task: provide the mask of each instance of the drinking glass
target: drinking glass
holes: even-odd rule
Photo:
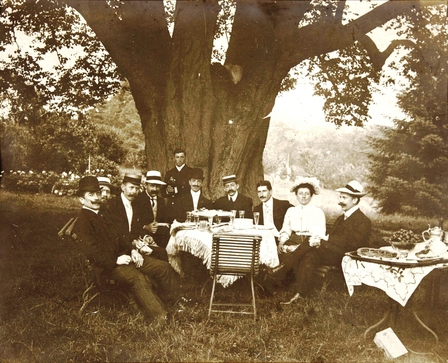
[[[253,215],[254,220],[255,228],[258,228],[259,220],[259,216],[260,216],[259,212],[254,212]]]
[[[213,216],[209,216],[208,219],[209,226],[212,227],[213,223]]]
[[[245,211],[244,210],[240,210],[239,213],[239,218],[244,218],[245,216]]]
[[[186,223],[191,223],[192,219],[192,212],[186,212]]]
[[[221,222],[221,217],[220,216],[216,216],[216,224],[220,224]]]
[[[199,223],[200,219],[199,215],[195,214],[194,217],[194,221],[197,229],[199,227]]]

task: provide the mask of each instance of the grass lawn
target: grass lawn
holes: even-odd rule
[[[211,284],[207,285],[204,296],[200,295],[203,283],[207,278],[206,271],[199,269],[192,271],[186,281],[194,301],[186,311],[179,312],[172,309],[169,324],[162,326],[147,323],[139,313],[121,299],[104,297],[91,304],[82,315],[78,314],[83,286],[74,244],[59,238],[56,233],[79,209],[77,199],[44,194],[17,194],[1,190],[0,191],[0,362],[123,362],[152,361],[187,362],[196,361],[239,362],[391,362],[373,342],[374,332],[364,339],[364,331],[380,319],[388,306],[387,296],[381,291],[367,286],[357,287],[352,298],[347,292],[342,276],[335,274],[312,297],[292,306],[281,306],[278,302],[292,295],[288,288],[278,289],[273,296],[267,297],[260,293],[257,302],[259,317],[256,321],[247,316],[217,314],[208,319],[207,312]],[[448,312],[447,273],[444,273],[441,295],[434,308],[425,303],[425,289],[430,279],[426,277],[414,296],[414,305],[422,318],[439,336],[440,343],[435,347],[433,337],[417,323],[408,308],[401,311],[393,328],[406,347],[413,351],[395,360],[399,362],[446,362],[448,358]],[[375,216],[375,241],[379,242],[383,233],[403,227],[408,223],[419,223],[420,231],[427,228],[427,222]],[[239,281],[220,293],[235,298],[245,298],[245,281]],[[198,261],[190,260],[192,269]]]

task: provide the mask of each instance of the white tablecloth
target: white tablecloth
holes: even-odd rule
[[[402,305],[404,307],[425,276],[439,266],[436,262],[434,265],[413,267],[393,266],[377,263],[358,260],[346,255],[342,261],[342,268],[350,296],[354,293],[354,286],[364,284],[378,288],[384,291],[388,296]]]
[[[204,264],[209,269],[210,269],[213,234],[210,230],[188,229],[179,229],[179,226],[174,225],[170,239],[166,248],[168,255],[169,262],[176,271],[183,276],[182,266],[178,254],[179,251],[183,251],[188,252],[197,257],[201,258]],[[235,230],[240,234],[257,234],[262,236],[262,240],[260,244],[260,262],[270,267],[274,267],[278,266],[279,262],[276,244],[273,231],[262,229]],[[239,277],[233,276],[227,276],[220,275],[218,281],[222,286],[227,287],[233,283]],[[219,228],[212,231],[216,233],[220,232]]]

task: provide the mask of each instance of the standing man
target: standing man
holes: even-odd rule
[[[281,230],[286,212],[289,208],[294,206],[288,201],[276,199],[272,197],[272,186],[269,180],[264,180],[257,183],[257,189],[258,197],[261,203],[254,207],[254,212],[260,212],[259,224],[267,226],[274,226],[278,232]]]
[[[164,181],[167,186],[162,188],[162,195],[168,198],[167,203],[168,207],[171,212],[170,219],[170,223],[174,220],[177,214],[175,208],[175,204],[178,198],[184,194],[187,194],[189,191],[189,184],[190,174],[192,169],[186,165],[186,153],[184,149],[174,149],[174,155],[175,167],[167,171],[165,175]]]
[[[99,275],[129,285],[139,306],[147,317],[151,319],[166,320],[167,312],[163,303],[153,291],[151,282],[164,283],[170,283],[170,278],[174,279],[174,275],[171,275],[171,267],[151,258],[144,258],[124,240],[120,239],[112,225],[100,214],[100,188],[97,178],[89,176],[80,179],[77,194],[79,198],[82,208],[74,228],[74,232],[77,236],[82,253],[87,257]]]
[[[315,269],[320,266],[325,265],[340,267],[342,259],[346,252],[357,250],[358,248],[368,246],[368,241],[371,230],[371,220],[360,210],[358,205],[361,197],[365,195],[363,187],[358,181],[352,180],[344,187],[336,189],[339,193],[339,204],[344,212],[335,222],[329,234],[323,239],[319,241],[313,241],[309,243],[303,243],[293,252],[288,255],[280,266],[270,271],[270,275],[281,279],[285,277],[288,272],[292,270],[295,276],[294,289],[295,295],[288,301],[282,304],[290,304],[298,300],[302,297],[307,296],[314,285],[314,279],[313,274]]]
[[[134,198],[136,199],[132,203],[134,209],[138,215],[139,224],[143,227],[139,234],[142,236],[148,234],[154,239],[158,246],[165,248],[168,242],[170,235],[169,223],[171,222],[168,217],[168,213],[165,200],[160,194],[161,188],[167,184],[162,181],[162,177],[160,172],[156,170],[147,171],[145,183],[145,190]]]
[[[178,200],[178,204],[176,208],[177,213],[176,220],[183,223],[186,219],[186,213],[189,211],[199,210],[203,208],[208,209],[213,209],[213,202],[204,196],[202,190],[202,185],[204,177],[202,169],[196,168],[192,170],[189,182],[190,188],[190,192],[181,196]]]
[[[216,200],[214,204],[214,208],[220,210],[229,211],[234,210],[241,211],[241,210],[245,212],[245,218],[253,218],[252,208],[253,204],[252,199],[238,192],[239,186],[238,181],[236,175],[233,175],[224,176],[222,180],[226,195]]]

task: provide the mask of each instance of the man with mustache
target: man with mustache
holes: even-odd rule
[[[358,248],[368,246],[368,241],[371,230],[371,221],[358,207],[361,198],[365,195],[363,187],[358,181],[352,180],[344,187],[336,189],[339,193],[339,203],[344,213],[338,217],[328,235],[318,243],[302,243],[296,250],[286,257],[283,263],[279,266],[269,271],[269,275],[278,279],[283,279],[289,271],[293,272],[295,277],[294,288],[295,295],[288,301],[281,304],[290,304],[309,294],[314,284],[315,279],[313,275],[316,268],[320,266],[333,266],[340,267],[341,262],[346,252],[357,250]]]
[[[245,211],[245,214],[244,218],[252,219],[253,215],[252,208],[253,204],[252,199],[238,192],[240,185],[239,185],[237,177],[234,174],[223,177],[222,180],[226,195],[221,197],[214,202],[214,208],[218,210],[230,211],[234,210],[239,211]]]
[[[114,228],[113,222],[107,220],[100,210],[101,205],[100,198],[100,187],[97,179],[92,176],[85,176],[79,182],[78,195],[82,208],[74,228],[81,251],[89,260],[95,273],[95,280],[101,285],[101,281],[112,280],[123,283],[130,287],[139,306],[144,314],[152,320],[166,321],[167,311],[163,303],[153,291],[152,282],[171,284],[162,286],[169,290],[175,281],[175,273],[168,264],[149,257],[143,258],[135,248],[126,240],[121,239]]]

